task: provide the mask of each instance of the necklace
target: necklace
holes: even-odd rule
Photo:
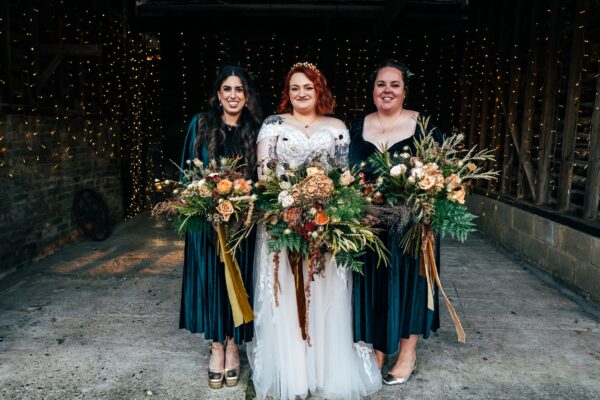
[[[292,117],[293,118],[302,125],[303,125],[304,129],[308,129],[312,123],[313,123],[318,119],[319,115],[317,115],[313,118],[307,123],[306,124],[300,120],[296,117],[295,117],[293,113],[289,113]]]
[[[379,112],[376,112],[377,119],[379,124],[381,128],[381,130],[380,134],[385,134],[386,130],[381,121],[379,116]],[[402,109],[400,113],[393,121],[389,126],[393,126],[403,114],[404,109]]]

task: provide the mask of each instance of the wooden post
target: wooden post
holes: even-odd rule
[[[558,211],[567,211],[570,206],[571,182],[573,173],[574,155],[577,133],[577,127],[579,108],[581,97],[581,72],[584,43],[584,26],[589,0],[577,0],[577,11],[573,27],[573,33],[571,47],[570,67],[568,83],[567,99],[562,146],[559,179],[558,186],[559,184],[557,207]]]
[[[521,78],[521,74],[518,57],[519,55],[519,38],[522,22],[522,13],[523,3],[518,2],[516,5],[515,26],[513,34],[513,41],[512,50],[510,54],[510,61],[511,65],[509,90],[508,97],[508,106],[503,107],[506,118],[506,130],[504,140],[504,149],[501,182],[501,193],[505,194],[510,192],[510,173],[513,162],[514,154],[519,150],[511,147],[512,146],[518,147],[518,142],[516,139],[517,126],[516,128],[516,116],[518,108],[518,95]]]
[[[1,59],[2,59],[0,75],[0,80],[4,80],[4,85],[0,84],[3,89],[0,93],[0,102],[8,104],[12,103],[12,80],[11,76],[12,68],[11,36],[10,25],[10,1],[2,1],[0,4],[0,31],[2,31],[2,35],[0,37],[3,39],[1,45]]]
[[[498,29],[498,37],[496,45],[495,58],[495,62],[496,68],[493,72],[494,78],[493,83],[494,111],[493,111],[490,141],[490,145],[495,149],[495,159],[491,166],[495,171],[500,161],[501,147],[497,137],[501,120],[500,116],[502,112],[501,106],[504,102],[505,95],[503,88],[505,84],[504,63],[505,65],[504,56],[506,44],[508,40],[508,30],[504,29]],[[512,10],[511,4],[505,1],[501,3],[501,19],[500,26],[505,27],[510,18],[510,10]],[[490,186],[490,190],[495,191],[496,189],[497,181],[493,181]]]
[[[540,33],[540,23],[539,18],[540,4],[540,0],[533,0],[532,5],[530,23],[530,30],[528,56],[525,82],[523,112],[521,126],[521,135],[520,148],[521,162],[519,166],[517,188],[517,198],[524,198],[524,192],[523,171],[534,202],[536,198],[533,167],[531,160],[531,146],[533,122],[537,89],[537,81],[538,67],[541,51],[538,41]]]
[[[536,188],[537,194],[535,203],[539,205],[545,205],[548,201],[549,175],[553,150],[554,138],[556,131],[556,101],[558,85],[558,73],[557,56],[559,44],[561,28],[561,23],[560,0],[552,0],[548,42],[546,50],[546,55],[544,63],[546,71],[543,87],[543,109],[540,127],[540,140],[538,154],[538,165],[536,177]]]
[[[591,129],[590,134],[591,138],[589,152],[589,157],[588,161],[583,213],[584,218],[593,220],[597,218],[600,196],[600,67],[596,86],[596,94],[594,107],[592,115]]]

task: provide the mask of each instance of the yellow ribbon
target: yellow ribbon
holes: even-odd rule
[[[237,261],[229,250],[227,243],[227,233],[224,224],[217,224],[217,230],[219,245],[219,253],[221,262],[225,264],[225,272],[226,284],[229,300],[232,310],[233,317],[235,328],[245,323],[251,322],[254,318],[253,311],[248,300],[248,295],[245,289],[243,282],[239,265]]]
[[[434,284],[436,285],[443,296],[449,312],[454,324],[458,341],[465,344],[466,336],[464,330],[456,312],[446,295],[442,287],[438,273],[434,255],[434,249],[435,237],[431,228],[428,226],[423,229],[423,239],[420,251],[421,255],[420,260],[420,273],[425,276],[427,280],[428,298],[428,309],[435,311],[434,298]]]

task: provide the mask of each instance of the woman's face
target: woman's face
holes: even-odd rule
[[[240,114],[247,101],[245,91],[240,78],[237,76],[230,76],[223,81],[219,90],[218,95],[219,100],[225,113],[235,116]]]
[[[317,97],[313,82],[302,72],[297,72],[292,75],[290,79],[289,93],[288,94],[294,111],[305,112],[313,112],[316,108]]]
[[[405,87],[402,72],[395,68],[391,67],[383,67],[378,73],[376,77],[373,92],[373,101],[378,111],[393,111],[400,110],[403,106],[405,95]]]

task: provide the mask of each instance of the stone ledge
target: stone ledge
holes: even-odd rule
[[[596,302],[600,303],[600,238],[590,235],[491,198],[474,194],[467,199],[467,205],[472,212],[478,215],[477,228],[502,246],[513,251],[522,258],[555,277],[569,287]]]

